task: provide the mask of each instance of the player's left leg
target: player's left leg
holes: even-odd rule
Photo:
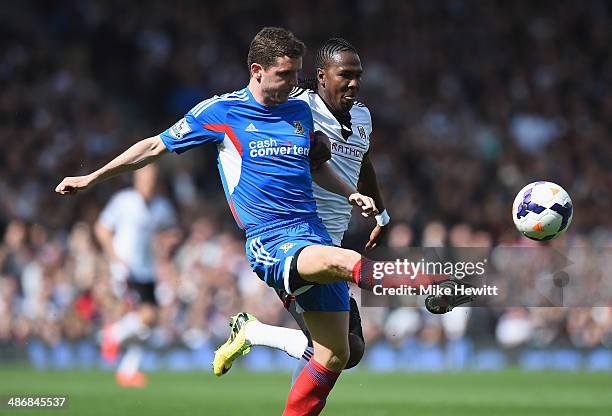
[[[296,378],[290,391],[285,411],[285,415],[318,415],[325,405],[325,401],[341,372],[345,368],[350,356],[349,341],[349,326],[350,296],[347,282],[337,282],[332,284],[316,285],[296,296],[296,303],[299,311],[302,311],[313,341],[314,353],[312,357]],[[297,274],[297,259],[295,256],[288,273]]]
[[[350,300],[349,323],[349,334],[348,338],[349,346],[349,359],[345,368],[348,369],[355,367],[361,360],[365,351],[365,340],[364,340],[359,309],[356,300],[351,295]],[[313,349],[312,340],[302,312],[301,313],[294,297],[287,294],[283,291],[277,291],[287,310],[292,316],[308,340],[308,345],[299,358],[300,362],[296,367],[292,380],[293,382],[297,376],[313,355]]]
[[[146,377],[140,371],[140,366],[144,353],[142,342],[147,339],[158,318],[158,309],[155,294],[155,283],[151,282],[144,283],[130,282],[128,286],[130,290],[129,294],[132,302],[137,305],[136,310],[130,312],[106,330],[101,351],[106,352],[116,346],[126,345],[127,349],[118,366],[116,374],[116,382],[123,387],[144,387],[147,382]]]
[[[350,300],[349,323],[348,341],[349,349],[349,357],[344,369],[350,369],[358,365],[362,358],[365,352],[365,341],[361,324],[361,319],[356,300],[351,295]],[[304,368],[308,364],[314,353],[313,343],[308,331],[308,336],[309,344],[304,351],[292,375],[292,386]],[[301,321],[305,325],[303,314],[295,312],[299,319],[298,323]],[[296,301],[291,302],[294,311],[295,311]]]
[[[147,383],[147,379],[145,375],[140,372],[140,367],[144,353],[142,342],[148,338],[151,328],[156,324],[158,313],[157,305],[147,302],[139,305],[137,313],[142,324],[140,331],[136,333],[134,337],[127,341],[127,348],[125,353],[119,363],[116,374],[116,382],[123,387],[145,387]]]
[[[104,328],[102,335],[101,353],[103,357],[107,362],[111,363],[115,362],[121,347],[135,337],[142,338],[146,337],[150,329],[155,323],[157,319],[157,303],[155,297],[155,287],[154,283],[139,283],[129,281],[127,297],[130,304],[135,305],[134,310],[127,313],[120,319]]]
[[[131,342],[128,346],[124,355],[119,364],[115,377],[118,384],[123,387],[145,387],[147,383],[147,379],[145,375],[138,370],[144,354],[143,346],[137,342]]]
[[[348,334],[349,315],[347,311],[305,311],[304,316],[310,330],[314,346],[314,355],[300,373],[296,379],[289,393],[283,416],[289,416],[318,415],[324,407],[328,396],[335,384],[341,372],[345,367],[349,357]]]

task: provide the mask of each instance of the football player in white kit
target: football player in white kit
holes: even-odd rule
[[[363,71],[358,53],[350,43],[340,38],[331,38],[320,47],[316,56],[316,80],[303,83],[303,88],[298,87],[291,93],[292,97],[301,99],[309,104],[313,117],[315,130],[328,138],[331,157],[328,162],[340,178],[363,193],[372,197],[381,214],[376,217],[376,224],[365,246],[366,250],[375,247],[386,231],[390,218],[384,207],[373,166],[369,157],[370,137],[372,130],[371,116],[367,107],[356,100]],[[236,343],[246,343],[249,347],[243,354],[249,353],[251,346],[266,346],[282,350],[301,361],[293,375],[298,375],[311,357],[313,350],[307,327],[294,299],[283,292],[278,292],[285,305],[302,330],[265,325],[248,313],[242,312],[230,319],[231,335],[227,342],[216,351],[213,367],[215,373],[219,376],[227,372],[233,364],[221,353],[225,347],[234,348]],[[340,246],[350,221],[352,208],[342,196],[325,190],[313,182],[313,188],[318,213],[335,245]],[[361,360],[365,347],[359,312],[355,299],[351,297],[349,335],[350,357],[345,368],[352,368]]]
[[[127,350],[118,366],[116,377],[118,384],[125,387],[143,387],[146,383],[146,377],[138,370],[143,354],[141,343],[147,337],[151,328],[157,320],[157,303],[155,295],[156,275],[153,244],[161,232],[175,233],[176,219],[173,207],[168,199],[156,193],[158,171],[156,165],[148,165],[134,173],[134,187],[122,190],[113,196],[101,213],[95,227],[95,233],[110,263],[114,289],[118,296],[127,295],[133,306],[120,320],[104,327],[101,348],[102,358],[111,363],[116,360],[121,347],[127,346]]]

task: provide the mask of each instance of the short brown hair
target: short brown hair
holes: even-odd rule
[[[249,69],[253,63],[259,63],[265,70],[273,65],[278,57],[283,57],[296,58],[301,57],[305,54],[306,46],[290,31],[286,29],[278,27],[265,27],[259,31],[253,39],[250,45],[247,62]]]

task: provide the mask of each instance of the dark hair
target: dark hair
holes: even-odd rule
[[[343,38],[329,38],[318,50],[315,59],[315,71],[319,68],[323,69],[328,65],[333,58],[336,53],[348,51],[353,53],[358,54],[358,53],[355,47]]]
[[[306,48],[303,42],[296,38],[292,32],[286,29],[278,27],[265,27],[259,31],[253,39],[250,45],[247,62],[249,69],[253,63],[259,63],[265,70],[275,63],[276,58],[286,56],[290,58],[296,58],[301,57],[305,54]]]
[[[314,90],[312,91],[317,91],[318,86],[318,82],[316,78],[312,77],[309,78],[299,79],[298,83],[298,87],[300,88]]]

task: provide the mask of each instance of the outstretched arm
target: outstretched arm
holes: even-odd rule
[[[371,249],[377,246],[378,242],[382,239],[388,230],[388,225],[390,218],[386,211],[373,165],[367,152],[363,159],[359,178],[358,187],[359,192],[372,196],[373,199],[380,212],[376,217],[377,224],[372,231],[368,241],[365,246],[365,250]]]
[[[373,200],[368,196],[363,195],[359,193],[352,187],[337,176],[327,161],[321,165],[317,170],[312,171],[312,178],[318,185],[329,191],[343,196],[347,198],[348,202],[352,205],[361,207],[363,216],[366,217],[372,216],[378,214],[377,208]]]
[[[166,147],[159,135],[137,142],[110,162],[94,172],[87,175],[74,177],[66,177],[62,181],[54,190],[61,195],[70,195],[85,190],[99,182],[129,171],[133,171],[153,162],[168,152]]]

